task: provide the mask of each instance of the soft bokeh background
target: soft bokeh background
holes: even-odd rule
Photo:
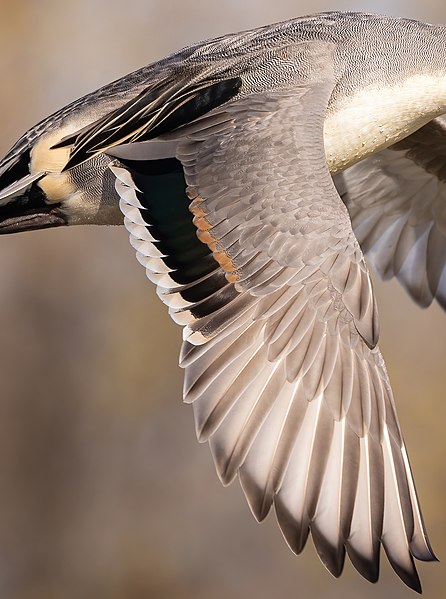
[[[384,558],[380,586],[366,584],[347,564],[343,577],[336,581],[323,569],[310,544],[302,557],[293,557],[279,534],[272,515],[261,527],[252,518],[237,483],[224,490],[216,478],[208,450],[195,441],[191,409],[181,403],[182,374],[176,365],[181,333],[169,319],[133,254],[123,227],[65,229],[0,238],[0,598],[5,599],[185,599],[323,597],[347,599],[381,597],[404,598],[412,596],[391,571]],[[0,0],[0,152],[6,151],[25,129],[69,101],[193,41],[311,12],[330,9],[360,9],[446,23],[444,0],[414,1],[228,0],[224,2],[173,0],[105,1]],[[382,326],[381,348],[387,360],[430,535],[439,557],[446,560],[445,402],[444,395],[445,316],[435,307],[424,312],[414,307],[397,284],[377,284]],[[444,598],[445,564],[419,564],[426,598]]]

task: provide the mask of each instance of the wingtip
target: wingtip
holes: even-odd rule
[[[302,552],[306,544],[310,531],[308,519],[304,516],[302,521],[297,521],[295,517],[291,514],[285,505],[280,501],[278,496],[276,495],[274,499],[275,511],[278,523],[286,542],[290,548],[292,552],[298,555]]]
[[[359,552],[347,541],[346,548],[348,556],[354,567],[358,572],[362,576],[369,582],[374,584],[379,580],[380,566],[380,557],[379,544],[374,551],[373,556],[369,557],[363,555]]]
[[[434,552],[430,542],[427,536],[423,535],[422,541],[413,538],[410,544],[410,549],[413,556],[417,559],[421,561],[428,562],[440,562],[439,558],[438,558]]]
[[[419,594],[423,593],[418,573],[416,569],[412,554],[409,554],[407,562],[404,565],[398,562],[383,545],[387,555],[387,556],[392,567],[401,580],[411,589]]]
[[[342,541],[337,546],[331,543],[323,533],[313,523],[311,526],[311,533],[316,550],[322,563],[335,578],[339,578],[343,571],[345,560],[345,547]]]
[[[268,495],[264,493],[255,480],[250,476],[248,471],[242,467],[239,472],[239,481],[251,511],[257,521],[262,522],[270,512],[272,504],[272,497],[270,500]]]
[[[416,572],[407,579],[407,580],[402,577],[401,578],[406,585],[410,588],[417,593],[421,595],[422,593],[422,588],[420,580],[418,575],[416,571],[414,571]]]

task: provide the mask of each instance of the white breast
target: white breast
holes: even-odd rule
[[[417,75],[406,79],[404,83],[390,87],[367,87],[353,95],[344,98],[331,108],[324,125],[324,140],[327,163],[332,174],[343,170],[372,153],[390,146],[413,132],[440,114],[446,112],[446,76],[440,75]]]

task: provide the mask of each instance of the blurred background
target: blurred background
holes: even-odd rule
[[[226,490],[218,483],[207,447],[196,443],[191,408],[181,403],[182,374],[177,365],[181,331],[171,322],[136,260],[123,227],[63,229],[0,238],[0,598],[5,599],[190,599],[311,597],[341,599],[413,596],[389,569],[384,557],[379,587],[365,583],[347,563],[343,577],[336,582],[320,564],[310,543],[301,557],[291,555],[271,515],[261,527],[253,520],[237,482]],[[197,40],[318,11],[334,9],[372,11],[446,23],[444,0],[347,1],[185,0],[80,0],[70,3],[53,0],[0,0],[0,152],[5,152],[28,127],[70,101],[141,66]],[[397,284],[376,282],[382,327],[381,348],[386,358],[432,544],[440,559],[446,560],[445,400],[445,317],[436,306],[424,312],[416,308]],[[419,564],[426,599],[445,597],[446,564]]]

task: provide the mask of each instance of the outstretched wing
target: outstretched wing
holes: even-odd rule
[[[310,529],[321,560],[336,577],[341,573],[346,549],[357,570],[372,582],[378,578],[380,543],[397,573],[412,589],[421,590],[413,559],[435,559],[427,540],[383,359],[378,349],[378,318],[369,275],[346,209],[335,190],[325,162],[323,142],[323,118],[334,83],[331,44],[307,43],[303,53],[290,46],[271,53],[270,60],[280,60],[290,75],[275,90],[261,89],[253,93],[242,93],[221,106],[147,144],[148,159],[130,145],[112,168],[132,245],[173,318],[185,328],[181,364],[185,371],[184,400],[193,404],[198,438],[209,442],[219,476],[226,485],[238,474],[253,514],[262,521],[274,503],[279,524],[291,548],[298,553],[304,548]],[[125,114],[115,114],[113,129],[124,126]],[[153,161],[159,143],[162,159]]]
[[[350,213],[355,234],[362,248],[379,274],[386,279],[395,276],[418,304],[426,308],[435,298],[446,310],[446,117],[438,117],[405,139],[390,148],[371,156],[335,177],[336,186]]]

